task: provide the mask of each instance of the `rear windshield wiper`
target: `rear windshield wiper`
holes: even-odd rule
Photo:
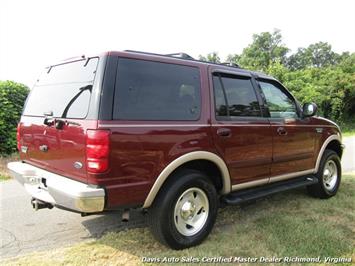
[[[56,125],[54,126],[58,129],[60,129],[66,124],[71,124],[79,126],[81,126],[81,124],[74,122],[69,121],[57,118],[55,120],[53,117],[53,111],[46,111],[48,112],[44,112],[45,118],[43,123],[48,126]],[[69,101],[64,110],[61,116],[61,118],[66,118],[68,112],[73,103],[76,101],[83,92],[89,90],[91,94],[92,89],[93,85],[88,85],[83,87],[79,88],[79,92]]]
[[[89,85],[79,88],[79,92],[71,99],[65,108],[62,114],[61,118],[66,118],[67,114],[69,110],[72,105],[81,94],[85,91],[89,90],[91,94],[92,88],[94,86],[90,85]]]

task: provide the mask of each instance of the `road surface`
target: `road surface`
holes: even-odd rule
[[[22,186],[14,180],[8,181],[0,182],[0,259],[12,257],[34,251],[44,250],[68,245],[85,240],[102,236],[105,232],[112,231],[119,231],[124,229],[145,226],[145,220],[142,214],[136,211],[131,213],[130,222],[121,222],[122,212],[114,212],[103,215],[95,215],[83,217],[79,214],[66,211],[55,208],[51,209],[42,209],[35,212],[30,204],[30,197]]]
[[[82,217],[78,214],[65,211],[55,208],[51,210],[45,209],[35,212],[30,205],[30,197],[25,191],[23,187],[13,180],[0,182],[0,258],[6,258],[24,254],[33,251],[44,250],[63,246],[93,238],[98,238],[108,231],[117,231],[129,228],[140,227],[145,226],[145,220],[142,214],[136,211],[131,213],[131,218],[129,222],[125,223],[121,221],[121,212],[116,212],[103,215],[97,215]],[[342,162],[343,166],[343,172],[355,172],[355,137],[343,139],[346,146]]]
[[[351,136],[353,137],[347,137],[343,138],[343,143],[345,146],[344,155],[343,153],[342,162],[342,167],[343,173],[350,172],[355,172],[355,136]]]

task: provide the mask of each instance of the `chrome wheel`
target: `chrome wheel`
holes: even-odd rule
[[[196,234],[202,229],[206,222],[209,214],[209,202],[206,194],[203,190],[194,187],[187,190],[180,196],[176,203],[174,211],[174,220],[176,228],[178,232],[185,236],[191,236]]]
[[[338,178],[338,171],[336,163],[332,160],[328,160],[325,165],[323,172],[323,183],[326,190],[331,191],[335,188]]]

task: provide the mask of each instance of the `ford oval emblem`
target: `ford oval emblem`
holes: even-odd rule
[[[81,169],[83,166],[84,165],[80,162],[76,162],[75,161],[74,166],[76,169]]]

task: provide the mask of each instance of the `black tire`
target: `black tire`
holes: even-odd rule
[[[336,152],[332,150],[326,149],[323,155],[320,163],[318,172],[315,174],[319,181],[317,184],[315,184],[307,187],[308,192],[311,196],[319,198],[326,199],[336,195],[340,185],[341,179],[341,164],[340,159]],[[336,177],[332,183],[328,181],[326,176],[323,174],[326,169],[327,165],[330,161],[333,162],[337,172]]]
[[[200,244],[209,234],[215,222],[218,208],[218,198],[216,190],[211,181],[201,172],[193,170],[182,170],[172,175],[163,187],[155,199],[152,205],[148,210],[148,223],[152,233],[157,240],[173,249],[179,250]],[[187,202],[188,195],[200,199],[203,195],[204,203],[208,198],[208,207],[193,211],[189,210],[188,214],[190,214],[186,219],[193,219],[204,216],[202,225],[198,225],[200,229],[193,235],[183,235],[179,230],[193,231],[197,228],[186,226],[186,228],[181,227],[181,223],[189,220],[183,220],[182,213],[186,214],[183,210],[183,201],[189,206],[196,206]],[[180,210],[180,216],[176,215],[176,210]],[[185,200],[184,193],[188,193]],[[196,197],[195,190],[199,191]],[[181,210],[177,207],[181,205]],[[203,216],[198,216],[202,214]],[[178,221],[180,222],[178,226]]]

